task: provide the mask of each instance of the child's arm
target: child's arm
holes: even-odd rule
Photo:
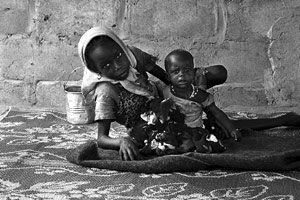
[[[239,141],[241,137],[241,133],[237,130],[231,121],[226,114],[215,105],[215,103],[211,103],[207,108],[210,113],[214,116],[215,120],[225,128],[227,132],[225,133],[226,135],[226,137],[232,137],[237,141]]]
[[[107,149],[112,149],[119,150],[120,155],[122,159],[122,160],[126,160],[126,161],[139,159],[139,152],[137,148],[133,142],[128,138],[113,138],[109,137],[109,133],[111,122],[112,121],[107,119],[105,120],[99,120],[98,123],[98,136],[97,143],[99,147]]]

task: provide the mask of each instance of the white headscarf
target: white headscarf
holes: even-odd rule
[[[83,77],[81,88],[82,92],[85,97],[90,93],[96,89],[97,83],[107,81],[113,83],[120,83],[124,88],[130,92],[143,96],[148,97],[152,97],[151,92],[145,88],[135,83],[135,81],[139,78],[135,75],[139,72],[135,69],[137,62],[132,52],[112,30],[105,27],[93,27],[83,34],[78,44],[78,51],[80,58],[82,62],[85,67]],[[86,60],[85,55],[86,48],[90,41],[97,36],[108,36],[120,46],[124,52],[128,59],[130,63],[129,73],[128,77],[124,80],[120,81],[111,79],[103,76],[99,78],[99,75],[91,71],[87,68],[87,64]]]

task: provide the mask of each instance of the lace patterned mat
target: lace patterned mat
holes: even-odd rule
[[[226,170],[203,170],[195,172],[181,173],[148,174],[124,172],[119,172],[111,170],[81,167],[67,162],[65,157],[68,151],[96,137],[96,125],[72,125],[66,122],[64,113],[48,111],[10,111],[0,122],[0,199],[153,199],[168,199],[231,200],[238,199],[285,200],[300,199],[299,185],[300,181],[300,171],[274,172]],[[124,127],[114,124],[111,130],[112,136],[124,135],[125,131]],[[231,117],[236,118],[259,117],[252,113],[230,113]]]

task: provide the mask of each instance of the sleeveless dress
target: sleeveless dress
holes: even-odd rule
[[[170,99],[179,107],[181,111],[185,116],[185,124],[189,127],[194,128],[199,127],[204,128],[202,114],[203,116],[203,109],[204,109],[214,102],[214,100],[213,95],[209,94],[205,101],[201,102],[203,103],[198,103],[194,101],[189,100],[180,98],[173,95],[170,89],[170,86],[168,86],[164,89],[163,94],[165,99]]]

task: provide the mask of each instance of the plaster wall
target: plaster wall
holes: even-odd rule
[[[300,37],[299,33],[300,25],[300,0],[294,0],[137,0],[1,0],[0,7],[0,105],[44,107],[51,107],[64,108],[66,99],[63,86],[69,78],[68,84],[74,84],[81,80],[82,71],[78,70],[69,77],[70,73],[81,65],[77,52],[77,44],[82,34],[91,27],[103,24],[112,28],[124,41],[158,57],[158,64],[163,67],[163,60],[167,53],[176,48],[183,48],[192,52],[195,58],[196,65],[204,67],[215,64],[221,64],[227,67],[228,73],[228,79],[226,83],[213,89],[218,106],[225,107],[231,105],[249,106],[276,105],[300,105]]]

